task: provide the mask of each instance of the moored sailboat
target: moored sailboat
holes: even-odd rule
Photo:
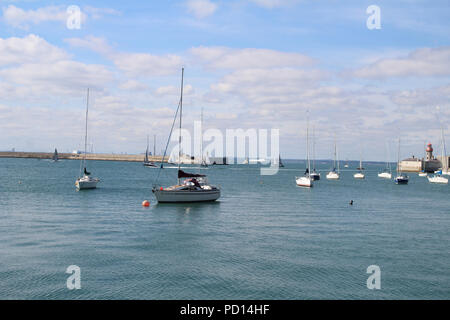
[[[77,189],[79,190],[90,189],[95,189],[97,186],[97,184],[100,180],[97,178],[93,178],[91,177],[91,173],[87,171],[87,161],[86,157],[87,153],[87,148],[88,126],[88,121],[89,99],[89,88],[87,91],[86,118],[85,127],[85,140],[84,155],[81,164],[82,169],[83,168],[82,175],[80,171],[80,177],[76,180],[75,184]]]
[[[408,184],[409,178],[406,174],[402,173],[400,163],[400,139],[399,137],[398,147],[398,151],[397,168],[397,175],[395,179],[395,183],[398,184]]]
[[[309,124],[307,120],[307,130],[306,134],[307,142],[307,159],[306,163],[307,167],[303,176],[299,177],[295,177],[297,186],[305,187],[309,188],[314,186],[313,181],[314,181],[310,174],[311,170],[311,166],[309,154],[309,127],[308,129]]]
[[[330,180],[338,180],[340,177],[340,169],[339,162],[337,159],[337,147],[336,138],[335,136],[334,147],[334,156],[333,167],[331,171],[326,175],[326,178]],[[337,167],[337,171],[336,169]]]
[[[164,188],[165,187],[156,187],[157,179],[152,190],[159,203],[171,203],[194,202],[214,201],[220,198],[221,193],[220,189],[209,184],[206,178],[206,175],[200,174],[187,173],[180,169],[181,161],[178,161],[178,184]],[[181,147],[182,110],[183,102],[183,92],[184,68],[182,68],[180,101],[175,115],[174,124],[179,110],[179,132],[178,159],[181,159],[182,152]],[[170,132],[168,142],[170,141],[170,137],[172,133],[173,125]],[[167,143],[163,158],[165,157],[168,145]]]
[[[386,162],[386,166],[384,170],[380,173],[378,173],[378,177],[387,179],[391,179],[392,178],[391,167],[389,160],[389,147],[387,143],[386,144],[386,148],[387,152],[386,157],[387,155]]]

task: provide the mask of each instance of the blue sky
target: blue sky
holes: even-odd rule
[[[0,36],[0,149],[49,150],[55,147],[67,151],[79,148],[82,138],[82,122],[85,87],[91,86],[93,92],[91,138],[98,152],[142,152],[147,134],[157,134],[161,141],[166,138],[172,116],[178,100],[179,70],[183,64],[186,68],[186,125],[199,118],[200,108],[204,107],[207,126],[217,128],[281,128],[281,154],[288,158],[304,158],[305,113],[308,109],[317,132],[318,157],[331,158],[333,136],[337,132],[342,158],[358,158],[362,140],[365,159],[384,160],[384,142],[389,141],[395,151],[394,142],[400,134],[404,141],[405,156],[412,154],[421,155],[425,139],[438,144],[440,125],[448,131],[450,87],[450,3],[446,1],[380,1],[246,0],[238,1],[188,0],[183,1],[100,1],[78,2],[32,1],[1,1]],[[65,11],[70,4],[80,6],[84,16],[80,30],[68,30]],[[375,4],[381,8],[381,30],[368,30],[366,7]]]

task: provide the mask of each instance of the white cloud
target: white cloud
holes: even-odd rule
[[[126,90],[133,91],[149,90],[147,85],[136,80],[127,80],[119,85],[119,88]]]
[[[299,1],[296,0],[249,0],[257,5],[268,9],[276,8],[277,7],[281,7],[294,4]]]
[[[155,94],[159,96],[176,96],[180,95],[180,88],[174,87],[176,86],[168,85],[170,86],[166,86],[160,87],[155,90]],[[188,84],[184,85],[183,92],[183,94],[188,95],[193,94],[194,92],[192,85]]]
[[[0,38],[0,66],[25,63],[40,62],[47,63],[60,60],[68,59],[69,55],[64,50],[52,45],[37,35],[31,34],[23,38],[12,37],[5,39]]]
[[[382,59],[368,66],[360,68],[349,73],[352,76],[360,78],[377,78],[400,77],[423,76],[446,76],[450,75],[450,47],[442,47],[438,48],[426,48],[418,49],[412,52],[407,57],[398,58]]]
[[[226,69],[240,69],[261,68],[284,67],[294,67],[310,65],[314,63],[313,59],[305,55],[298,53],[290,53],[267,49],[246,48],[242,49],[234,49],[223,47],[197,47],[190,50],[190,51],[195,61],[205,65],[209,68],[217,69],[221,68]]]
[[[61,6],[51,6],[35,9],[37,10],[24,10],[13,5],[9,5],[8,7],[3,9],[3,18],[7,24],[17,28],[27,29],[30,24],[38,24],[45,21],[54,21],[65,22],[67,19],[67,14],[65,9]]]
[[[155,55],[144,53],[118,53],[111,56],[115,65],[122,71],[131,77],[154,76],[160,76],[173,74],[177,72],[181,69],[182,63],[181,57],[172,54],[164,55]]]
[[[186,3],[187,8],[188,12],[194,15],[195,17],[200,19],[205,18],[211,15],[216,11],[218,6],[214,3],[209,0],[188,0]]]

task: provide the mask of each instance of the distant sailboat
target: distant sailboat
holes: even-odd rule
[[[56,148],[55,147],[54,155],[53,153],[52,161],[55,162],[59,161],[58,152]]]
[[[360,156],[360,163],[358,168],[356,169],[360,171],[356,173],[354,175],[355,180],[356,179],[365,179],[365,174],[363,172],[364,169],[362,165],[362,149],[361,147]]]
[[[143,165],[147,167],[157,168],[158,167],[153,161],[149,161],[149,138],[147,135],[147,147],[144,160]]]
[[[313,126],[313,163],[312,172],[310,173],[310,177],[315,181],[320,180],[320,173],[316,172],[316,163],[315,158],[316,160],[315,149],[315,130]]]
[[[86,157],[87,153],[87,148],[88,126],[88,121],[89,99],[89,88],[87,91],[86,120],[85,125],[85,140],[84,155],[81,165],[82,163],[83,172],[81,173],[80,171],[80,177],[76,180],[75,184],[77,189],[79,190],[88,189],[95,189],[97,186],[97,184],[100,180],[97,178],[92,178],[90,172],[88,172],[86,167],[87,163]]]
[[[307,167],[305,172],[303,176],[299,177],[295,177],[296,179],[296,183],[298,186],[310,188],[313,187],[313,179],[310,175],[311,169],[311,165],[309,153],[309,123],[307,119],[307,132],[306,136],[307,140],[307,161],[306,163]]]
[[[386,141],[386,151],[387,149],[386,167],[383,172],[379,173],[378,172],[378,177],[383,178],[390,179],[392,178],[391,167],[389,160],[389,147]]]
[[[340,177],[340,171],[339,162],[337,159],[337,146],[336,139],[335,137],[334,146],[334,158],[333,167],[331,171],[327,174],[326,178],[329,179],[334,180],[338,180]],[[337,166],[337,170],[336,172],[336,168]]]
[[[283,168],[284,166],[283,162],[282,164],[281,156],[279,154],[278,164],[279,168]]]
[[[395,183],[398,184],[408,184],[409,178],[407,175],[402,173],[400,165],[400,139],[399,137],[398,147],[398,151],[397,168],[397,175],[395,179]]]

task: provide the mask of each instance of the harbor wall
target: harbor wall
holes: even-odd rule
[[[143,162],[145,155],[117,154],[86,154],[86,160],[112,161],[140,162]],[[33,152],[0,152],[0,158],[24,158],[47,159],[53,159],[53,153]],[[59,153],[58,156],[59,159],[74,160],[79,160],[83,158],[85,154],[63,153]],[[163,156],[149,156],[149,161],[161,162]],[[167,158],[163,162],[167,162]]]

